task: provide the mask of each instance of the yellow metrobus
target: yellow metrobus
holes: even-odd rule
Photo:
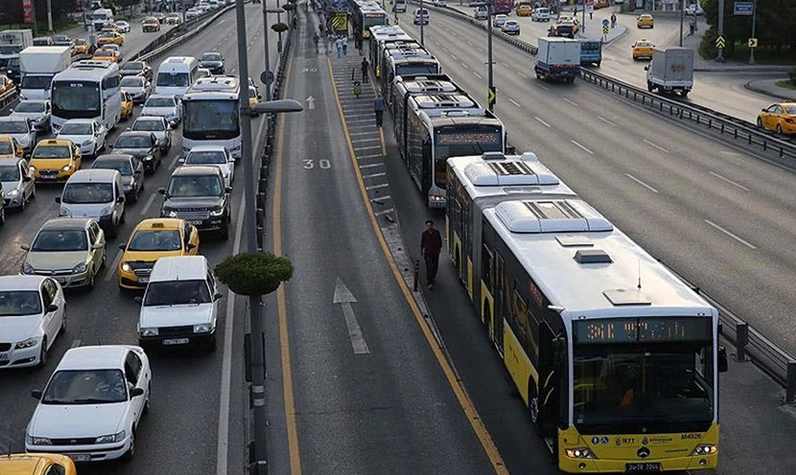
[[[387,13],[382,9],[378,3],[370,0],[352,0],[350,3],[350,15],[353,26],[354,32],[359,34],[361,38],[368,39],[371,33],[370,28],[379,25],[387,25],[389,21]]]
[[[482,221],[478,306],[488,334],[528,408],[530,419],[553,453],[561,470],[568,473],[653,472],[711,469],[717,467],[719,435],[718,372],[726,370],[726,352],[718,347],[718,312],[587,203],[577,198],[506,200],[470,218]]]

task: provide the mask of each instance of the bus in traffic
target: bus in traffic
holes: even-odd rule
[[[438,75],[443,71],[438,60],[431,54],[421,47],[413,47],[410,45],[404,47],[390,48],[384,49],[383,72],[380,78],[380,86],[383,95],[390,96],[393,82],[396,77],[410,78],[418,76]]]
[[[353,27],[353,31],[365,39],[369,38],[371,33],[370,27],[378,25],[388,25],[388,14],[376,3],[369,0],[352,0],[350,4],[350,16]]]
[[[417,76],[409,78],[405,78],[401,76],[397,76],[393,82],[392,86],[389,90],[389,94],[385,94],[386,105],[392,110],[398,106],[401,114],[408,104],[408,100],[412,97],[420,95],[437,94],[452,94],[462,92],[462,89],[446,75],[442,74],[434,75]],[[402,137],[403,124],[396,120],[394,123],[394,132],[396,137]],[[396,101],[401,104],[396,105]]]
[[[217,145],[226,147],[234,158],[241,158],[241,128],[239,111],[241,90],[246,92],[246,88],[241,89],[238,77],[227,75],[201,78],[194,83],[182,98],[183,116],[182,132],[183,138],[182,154],[186,154],[196,145]]]
[[[406,33],[400,27],[393,25],[378,25],[370,28],[370,33],[367,43],[367,56],[377,78],[380,76],[383,49],[388,45],[397,42],[414,42],[414,39]]]
[[[101,61],[83,60],[75,63],[70,67],[58,73],[53,77],[51,91],[53,133],[57,134],[67,120],[76,118],[87,119],[95,119],[109,130],[114,128],[119,121],[121,113],[121,95],[119,67],[116,63]]]
[[[493,14],[505,14],[507,15],[511,13],[514,8],[514,0],[494,0],[493,7]]]
[[[552,452],[560,470],[568,473],[589,473],[690,471],[717,467],[719,436],[718,373],[726,370],[726,352],[718,344],[718,311],[581,199],[541,199],[504,201],[470,218],[483,221],[480,279],[481,295],[475,306],[487,333],[527,407],[530,419]]]

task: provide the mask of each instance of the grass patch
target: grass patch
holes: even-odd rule
[[[784,80],[778,81],[774,84],[779,87],[792,90],[796,90],[796,84],[795,84],[789,80]]]

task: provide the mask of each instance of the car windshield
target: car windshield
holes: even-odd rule
[[[204,280],[185,280],[186,281],[151,282],[148,286],[144,297],[143,306],[159,306],[184,305],[210,303],[211,299],[207,285]]]
[[[0,141],[0,155],[8,155],[13,154],[13,148],[10,142],[6,141],[2,141],[1,143]]]
[[[789,114],[796,115],[796,106],[785,106],[784,109],[787,114]]]
[[[124,66],[122,68],[123,71],[134,71],[138,72],[144,70],[143,63],[137,62],[129,62]]]
[[[99,160],[95,160],[92,166],[92,169],[108,169],[115,170],[119,171],[122,176],[129,176],[133,174],[133,170],[129,161],[125,159],[101,159]]]
[[[63,191],[62,202],[70,204],[103,204],[113,202],[113,185],[110,183],[103,183],[88,182],[84,183],[67,183]]]
[[[11,290],[13,291],[0,291],[0,317],[9,317],[33,315],[40,314],[42,309],[40,297],[38,291]]]
[[[174,101],[172,98],[162,97],[150,97],[145,103],[144,107],[174,107]]]
[[[225,164],[227,163],[226,158],[224,153],[219,151],[196,151],[198,152],[190,151],[184,163],[192,165],[210,165]]]
[[[32,158],[45,158],[43,159],[52,158],[70,158],[69,147],[65,145],[51,145],[49,146],[39,146],[35,148],[32,154]]]
[[[115,148],[124,149],[142,149],[151,147],[152,143],[150,138],[146,136],[134,135],[122,135],[117,138],[115,145]]]
[[[142,230],[134,234],[128,247],[127,250],[132,251],[176,251],[182,248],[180,233],[178,230]]]
[[[189,87],[189,73],[159,73],[157,79],[157,86],[166,87]]]
[[[101,57],[110,57],[114,55],[114,52],[113,52],[109,50],[97,50],[94,55],[94,56]]]
[[[120,84],[121,87],[143,87],[145,79],[139,76],[126,76],[121,79]]]
[[[134,131],[140,131],[157,132],[166,130],[165,123],[161,120],[139,119],[134,122],[132,129]]]
[[[17,105],[14,111],[21,113],[40,113],[45,111],[45,102],[23,101]]]
[[[48,229],[42,231],[37,235],[31,248],[31,251],[38,252],[57,252],[84,251],[88,250],[88,242],[85,230],[64,230]]]
[[[217,53],[206,53],[201,57],[201,61],[221,61],[221,55]]]
[[[59,135],[92,135],[92,127],[90,123],[74,123],[66,122],[60,130]]]
[[[127,401],[128,397],[127,381],[121,371],[117,369],[100,369],[98,370],[69,370],[57,371],[50,381],[41,399],[42,404],[92,404],[115,403]]]
[[[6,165],[0,166],[0,181],[5,182],[12,182],[20,180],[20,173],[19,166],[15,165]],[[6,144],[0,144],[1,146]],[[0,153],[3,153],[1,149]]]
[[[221,196],[225,191],[221,181],[217,175],[188,175],[186,176],[173,176],[169,184],[168,191],[168,195],[172,197],[198,197]]]
[[[0,134],[28,134],[28,128],[25,121],[19,120],[11,120],[7,121],[0,121]]]

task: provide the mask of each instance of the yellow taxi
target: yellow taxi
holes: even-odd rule
[[[124,35],[117,32],[107,31],[108,32],[103,32],[98,35],[97,44],[98,46],[102,46],[108,44],[115,44],[121,46],[124,44]]]
[[[50,475],[54,474],[63,475],[77,475],[76,467],[70,458],[64,455],[54,454],[38,453],[36,454],[13,454],[0,456],[0,474],[5,475]]]
[[[108,24],[107,24],[100,30],[101,34],[103,32],[112,32],[121,33],[121,29],[119,27],[112,23]]]
[[[594,2],[594,9],[599,9],[606,8],[610,6],[610,4],[608,0],[598,0]]]
[[[0,158],[23,158],[23,148],[16,139],[11,136],[0,136]]]
[[[132,116],[134,107],[133,99],[128,92],[122,90],[121,95],[122,98],[121,103],[121,107],[120,120],[128,120]]]
[[[75,39],[75,55],[85,55],[89,53],[90,45],[85,39]]]
[[[517,16],[525,17],[526,16],[531,16],[533,12],[533,7],[529,4],[521,4],[517,6],[515,11]]]
[[[647,39],[640,39],[631,45],[632,50],[633,50],[632,54],[633,60],[638,60],[643,58],[650,59],[652,58],[653,52],[655,45]]]
[[[99,61],[105,61],[117,63],[119,62],[119,54],[112,50],[101,49],[97,49],[92,57],[92,60]]]
[[[652,14],[642,14],[637,17],[637,28],[648,28],[652,29],[654,26],[654,20]]]
[[[197,228],[185,220],[177,218],[152,218],[142,220],[136,227],[127,243],[118,245],[124,252],[118,267],[118,284],[121,290],[142,290],[146,287],[154,264],[161,257],[197,255],[199,247],[199,236]]]
[[[72,141],[64,139],[47,139],[39,141],[31,155],[30,168],[34,173],[35,182],[65,182],[76,171],[80,168],[82,161],[80,146],[74,144]]]
[[[762,128],[775,131],[781,134],[796,134],[796,103],[779,103],[770,105],[766,108],[762,109],[757,118],[757,125]]]
[[[153,17],[146,17],[142,22],[142,32],[159,32],[161,27],[160,23],[158,19]]]

